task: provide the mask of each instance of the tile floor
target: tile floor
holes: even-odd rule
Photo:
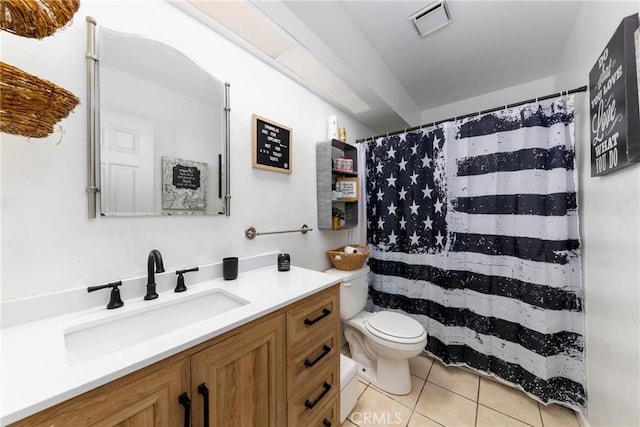
[[[470,426],[481,427],[524,426],[547,427],[579,427],[578,419],[573,411],[557,405],[546,406],[538,403],[519,391],[478,375],[462,368],[448,367],[426,356],[420,356],[410,361],[413,389],[409,395],[401,396],[392,395],[381,391],[362,378],[358,377],[358,403],[342,426],[349,427],[397,426],[402,427],[463,427]],[[341,350],[348,355],[348,345]]]

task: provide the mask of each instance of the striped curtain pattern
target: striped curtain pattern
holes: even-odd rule
[[[543,403],[557,402],[581,411],[586,406],[582,298],[574,154],[574,121],[573,98],[562,98],[544,106],[532,104],[376,140],[366,143],[367,239],[372,251],[369,262],[370,308],[401,311],[421,322],[428,332],[427,351],[447,364],[465,365],[517,387]]]

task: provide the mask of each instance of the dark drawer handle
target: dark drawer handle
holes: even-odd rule
[[[323,314],[316,318],[311,320],[312,319],[306,319],[304,320],[304,324],[308,326],[311,326],[326,317],[331,314],[331,310],[324,308],[323,310]]]
[[[331,385],[329,383],[325,382],[323,384],[324,389],[321,394],[317,397],[315,401],[311,402],[307,399],[306,401],[305,399],[305,406],[307,409],[311,409],[317,405],[325,396],[331,389]]]
[[[190,424],[191,406],[191,400],[186,392],[185,392],[180,395],[178,400],[181,405],[184,406],[184,427],[190,427],[191,423]]]
[[[328,354],[331,352],[331,348],[327,345],[323,345],[323,351],[317,358],[312,361],[306,358],[304,363],[306,367],[312,367],[316,364]]]
[[[331,427],[332,424],[331,421],[325,418],[323,421],[323,426],[327,427]]]
[[[198,386],[198,393],[202,395],[203,396],[203,400],[204,406],[203,415],[204,427],[209,427],[209,391],[205,383],[203,383]]]

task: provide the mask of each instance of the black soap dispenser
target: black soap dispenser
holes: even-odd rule
[[[290,255],[285,253],[278,255],[277,266],[278,264],[278,271],[289,271],[290,269]]]

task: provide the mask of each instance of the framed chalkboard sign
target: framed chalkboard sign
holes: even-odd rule
[[[638,27],[638,15],[634,14],[623,19],[607,45],[598,58],[589,75],[590,99],[591,176],[598,176],[608,174],[640,160],[640,121],[638,83],[634,42],[634,33]]]
[[[292,171],[292,129],[288,127],[260,116],[252,114],[252,167],[290,174]]]

